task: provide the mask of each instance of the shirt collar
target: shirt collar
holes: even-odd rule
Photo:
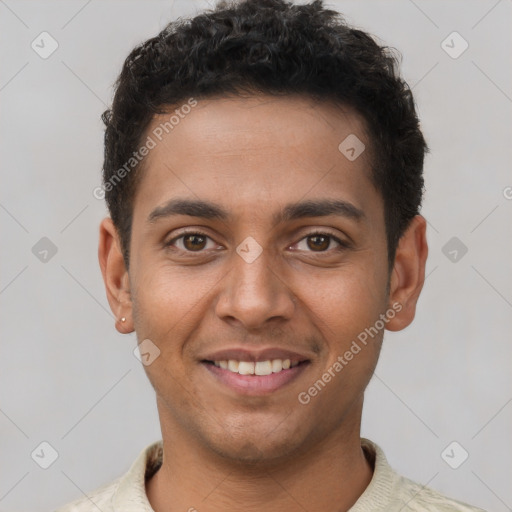
[[[126,474],[120,479],[113,497],[113,508],[115,512],[154,512],[147,497],[145,483],[161,466],[163,458],[163,444],[161,440],[149,445],[141,452]],[[398,483],[399,477],[389,465],[381,447],[369,440],[362,437],[361,445],[369,462],[374,466],[373,476],[368,486],[349,512],[362,512],[373,509],[377,510],[385,507],[390,501],[394,488]]]
[[[146,479],[151,477],[158,469],[162,463],[163,457],[163,444],[161,440],[149,445],[141,452],[128,471],[120,480],[113,497],[113,510],[116,512],[154,512],[147,497],[145,485]]]

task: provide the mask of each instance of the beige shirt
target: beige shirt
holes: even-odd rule
[[[366,439],[361,439],[362,445],[368,459],[374,466],[374,472],[371,482],[349,512],[423,512],[427,511],[446,512],[483,512],[482,510],[448,498],[429,488],[400,476],[391,468],[379,446]],[[146,447],[140,454],[125,475],[85,496],[57,510],[56,512],[124,512],[153,512],[145,491],[145,480],[150,478],[160,467],[162,460],[162,442],[158,441]]]

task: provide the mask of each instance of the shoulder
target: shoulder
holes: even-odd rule
[[[55,512],[98,512],[99,509],[103,512],[113,512],[113,498],[115,495],[121,479],[121,477],[108,484],[102,486],[85,496],[69,503],[62,507],[57,509]]]
[[[399,505],[403,512],[424,512],[428,511],[449,512],[486,512],[481,509],[448,497],[426,486],[420,484],[404,477],[399,477],[396,489],[397,493],[396,498],[396,504]]]
[[[100,487],[88,494],[59,508],[54,512],[108,512],[134,510],[143,510],[148,511],[152,510],[145,492],[145,480],[156,472],[162,463],[163,453],[162,441],[156,441],[142,450],[131,466],[127,473],[113,481]]]
[[[369,485],[350,512],[362,512],[382,510],[389,512],[434,512],[486,512],[481,509],[450,498],[428,487],[401,476],[390,466],[381,448],[376,444],[366,439],[362,439],[361,444],[367,458],[374,467],[373,477]]]

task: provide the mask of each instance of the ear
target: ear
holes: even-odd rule
[[[428,247],[426,237],[426,219],[418,214],[412,219],[408,228],[399,240],[390,281],[389,306],[396,310],[396,315],[386,323],[386,329],[392,331],[399,331],[408,326],[414,319],[417,302],[425,280],[425,266],[428,253]],[[401,304],[401,310],[398,305]]]
[[[123,334],[129,333],[134,330],[133,325],[132,306],[129,277],[125,264],[121,248],[121,244],[117,230],[110,218],[105,218],[100,225],[100,230],[98,254],[101,270],[106,290],[107,298],[111,309],[116,319],[116,329]],[[124,317],[125,321],[121,321]]]

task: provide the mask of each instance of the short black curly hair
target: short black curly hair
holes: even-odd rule
[[[383,198],[389,263],[391,269],[399,239],[420,208],[424,189],[423,162],[428,148],[420,128],[411,90],[399,73],[399,54],[394,49],[378,45],[370,35],[347,25],[340,13],[323,7],[322,0],[300,5],[284,0],[244,0],[232,2],[220,1],[217,6],[190,19],[179,19],[171,23],[156,36],[139,45],[130,53],[116,82],[112,108],[103,113],[102,118],[106,126],[103,174],[103,187],[109,211],[120,237],[124,259],[128,268],[133,207],[139,164],[133,166],[133,172],[126,172],[126,164],[137,150],[154,115],[163,113],[192,97],[196,99],[248,94],[285,95],[297,94],[354,108],[363,117],[371,142],[372,165],[371,174],[372,182]]]

